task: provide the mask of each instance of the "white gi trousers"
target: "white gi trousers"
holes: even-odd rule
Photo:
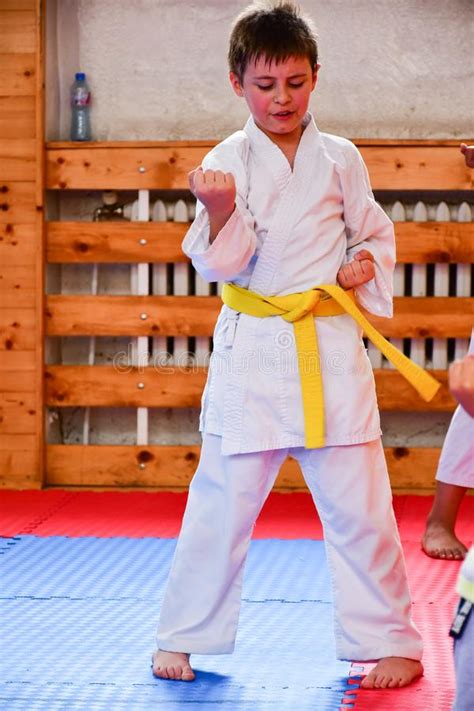
[[[230,455],[221,455],[221,437],[204,433],[200,462],[190,487],[188,501],[161,610],[157,639],[158,647],[163,650],[203,654],[231,653],[234,647],[240,608],[244,566],[254,524],[284,460],[289,453],[298,460],[322,521],[334,601],[336,648],[338,659],[366,661],[392,656],[420,659],[422,655],[422,640],[410,617],[410,600],[403,555],[392,506],[392,498],[381,440],[361,444],[315,449],[294,448]]]
[[[436,480],[452,485],[469,488],[474,488],[474,419],[462,407],[458,406],[451,421],[442,449],[436,476]],[[468,354],[474,355],[474,330],[470,342]]]

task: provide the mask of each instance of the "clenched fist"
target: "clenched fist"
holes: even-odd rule
[[[235,208],[236,190],[235,181],[232,174],[219,171],[207,170],[205,171],[200,167],[190,172],[188,177],[191,190],[197,199],[204,204],[209,214],[210,228],[210,242],[212,243],[217,235],[224,226],[232,214]]]
[[[196,198],[202,202],[210,213],[220,214],[231,213],[234,209],[236,194],[235,180],[232,174],[219,171],[208,170],[203,171],[201,167],[189,173],[189,180],[190,188]]]
[[[353,288],[369,281],[375,276],[374,257],[368,250],[362,250],[355,255],[353,260],[346,264],[338,271],[337,278],[339,285],[345,289]]]

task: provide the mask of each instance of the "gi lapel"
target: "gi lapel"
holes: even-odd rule
[[[268,161],[275,176],[276,182],[281,192],[281,197],[276,207],[274,216],[263,245],[249,284],[249,289],[268,295],[273,295],[272,286],[280,261],[284,258],[285,246],[291,235],[293,226],[301,214],[309,192],[314,186],[312,182],[312,167],[314,167],[320,142],[320,135],[311,115],[305,116],[306,126],[300,141],[294,163],[294,168],[292,173],[286,158],[278,147],[255,124],[250,118],[244,129],[249,136],[251,143],[262,160]],[[286,166],[282,167],[282,160],[286,162]]]

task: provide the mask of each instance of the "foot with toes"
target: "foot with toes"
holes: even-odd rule
[[[170,652],[162,650],[158,650],[152,654],[152,668],[154,676],[159,678],[180,681],[192,681],[196,678],[189,661],[190,655],[186,653],[174,652]]]
[[[435,558],[449,560],[463,560],[467,552],[466,546],[455,536],[454,532],[437,522],[428,522],[421,544],[424,552],[429,556]]]
[[[367,676],[361,681],[361,688],[370,689],[398,688],[407,686],[418,678],[423,675],[423,665],[418,661],[400,657],[388,657],[380,660]]]

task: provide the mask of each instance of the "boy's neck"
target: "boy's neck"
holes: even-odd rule
[[[289,161],[291,168],[293,168],[294,160],[302,134],[305,128],[303,124],[299,125],[297,130],[293,131],[290,133],[279,134],[267,131],[256,122],[256,124],[261,131],[273,142],[279,147]]]
[[[292,147],[297,148],[298,145],[305,127],[301,124],[295,130],[290,133],[284,133],[280,134],[271,132],[262,127],[256,122],[256,124],[260,130],[264,133],[275,143],[282,148],[284,146],[288,148]]]

